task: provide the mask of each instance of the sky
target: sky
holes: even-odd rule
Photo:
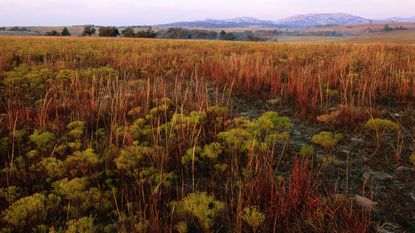
[[[392,17],[415,17],[415,0],[0,0],[0,26],[63,26],[92,24],[97,25],[151,25],[183,21],[210,19],[225,19],[239,17],[252,17],[269,20],[275,20],[298,14],[315,13],[347,13],[371,19],[378,19]]]

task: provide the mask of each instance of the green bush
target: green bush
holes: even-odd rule
[[[323,131],[317,134],[312,137],[312,142],[313,142],[322,146],[326,151],[329,155],[332,155],[334,148],[343,137],[343,135],[339,133],[335,133],[326,131]]]
[[[65,165],[64,162],[54,157],[48,157],[43,159],[37,164],[37,166],[41,172],[47,176],[49,181],[59,178],[63,177],[65,175],[66,171]]]
[[[218,201],[212,196],[206,193],[202,192],[203,193],[191,193],[186,196],[182,201],[178,202],[173,202],[172,204],[174,209],[180,214],[189,214],[195,218],[196,218],[198,222],[202,228],[205,232],[211,232],[213,226],[217,219],[220,215],[224,208],[224,203]]]
[[[29,136],[30,141],[36,144],[36,146],[40,149],[47,148],[45,147],[50,147],[52,143],[53,143],[55,139],[55,135],[53,133],[47,132],[42,132],[42,134],[39,130],[35,130],[32,135]]]
[[[189,230],[188,227],[187,223],[184,221],[180,221],[182,222],[178,222],[174,227],[175,230],[179,233],[188,233]]]
[[[201,155],[204,158],[206,158],[210,160],[215,161],[222,152],[222,147],[219,143],[215,142],[212,143],[204,146],[204,147],[203,151]]]
[[[94,228],[94,219],[91,217],[84,217],[82,218],[71,220],[66,223],[67,227],[67,228],[65,231],[65,233],[92,233],[96,232]]]
[[[248,225],[252,228],[253,232],[257,232],[257,231],[265,221],[266,216],[265,215],[265,214],[259,211],[257,207],[248,207],[243,209],[242,218]]]
[[[308,145],[303,145],[300,150],[299,155],[302,157],[308,157],[312,156],[315,152],[315,150],[314,146],[310,145],[306,144]]]
[[[71,131],[68,132],[68,135],[74,138],[79,139],[83,136],[85,130],[86,124],[86,122],[80,121],[76,121],[72,122],[67,125],[67,129]]]
[[[390,120],[377,118],[375,119],[371,119],[367,121],[364,127],[369,130],[374,131],[375,131],[376,135],[376,149],[374,153],[376,153],[380,148],[381,147],[383,138],[386,132],[391,132],[398,131],[400,127],[399,126],[398,124]]]
[[[151,148],[142,146],[132,146],[122,149],[119,155],[114,161],[118,169],[125,171],[132,171],[136,168],[137,168],[140,162],[141,161],[147,156],[153,153],[153,151]]]
[[[72,175],[79,174],[86,175],[89,170],[93,167],[97,166],[100,162],[100,159],[97,154],[95,154],[93,148],[89,148],[81,152],[79,151],[78,151],[73,154],[75,155],[68,156],[65,161],[66,167],[67,165],[68,170]]]
[[[25,197],[20,199],[14,203],[8,208],[3,212],[4,217],[3,220],[7,223],[13,226],[16,230],[21,231],[25,229],[30,229],[33,227],[42,223],[46,220],[47,214],[45,202],[46,202],[46,197],[42,194],[37,193],[30,196]]]

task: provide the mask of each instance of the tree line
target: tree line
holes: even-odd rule
[[[93,36],[97,34],[100,37],[115,37],[138,38],[154,38],[177,39],[193,39],[216,40],[225,40],[232,41],[236,40],[253,41],[260,41],[265,40],[259,36],[251,31],[239,32],[227,32],[223,31],[223,30],[219,32],[200,29],[171,28],[161,30],[156,32],[150,27],[143,29],[137,30],[133,27],[124,28],[121,32],[119,28],[110,26],[102,27],[98,27],[98,31],[94,25],[86,25],[83,30],[81,36]],[[61,32],[54,30],[46,33],[45,35],[50,36],[70,36],[71,34],[66,26]]]

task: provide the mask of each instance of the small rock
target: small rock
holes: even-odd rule
[[[396,172],[415,172],[415,168],[413,168],[402,166],[400,166],[396,168]]]
[[[355,200],[358,205],[365,208],[369,210],[373,210],[378,203],[371,200],[365,197],[363,197],[359,195],[355,195]]]
[[[395,113],[391,115],[394,116],[392,117],[398,118],[402,115],[399,113]]]
[[[354,137],[350,139],[352,142],[357,143],[362,143],[365,141],[363,139],[356,137]]]
[[[374,178],[374,179],[382,181],[387,180],[393,179],[393,176],[389,174],[382,171],[383,172],[372,171],[374,170],[369,170],[369,171],[364,173],[363,176],[364,179]]]
[[[271,99],[267,100],[268,105],[269,104],[273,104],[271,105],[277,104],[281,102],[281,99],[279,98],[274,98],[276,99]]]
[[[339,151],[345,154],[350,154],[351,152],[350,151],[346,149],[343,149]]]
[[[302,133],[298,130],[297,129],[293,129],[292,132],[293,135],[301,135],[304,133]]]
[[[339,118],[341,117],[342,111],[343,110],[336,110],[338,111],[331,112],[331,113],[318,116],[317,115],[317,119],[319,122],[328,123],[334,123],[338,122]]]

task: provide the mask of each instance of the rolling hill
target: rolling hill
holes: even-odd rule
[[[263,20],[251,17],[242,17],[231,19],[226,19],[222,20],[218,19],[211,19],[192,21],[170,23],[156,26],[164,28],[168,27],[203,28],[247,28],[252,27],[261,28],[307,28],[331,26],[366,24],[374,22],[415,22],[415,17],[405,18],[396,17],[382,20],[375,20],[349,14],[341,13],[321,13],[317,14],[307,14],[297,15],[273,21],[271,20]]]
[[[156,26],[163,27],[179,27],[202,28],[232,28],[255,27],[273,27],[276,25],[272,21],[266,20],[262,20],[251,17],[239,17],[239,18],[219,20],[220,19],[210,19],[194,21],[184,22],[177,22],[168,24],[160,25]]]
[[[340,13],[325,13],[323,14],[306,14],[293,16],[273,22],[277,25],[285,27],[294,28],[300,28],[315,27],[331,25],[343,25],[358,24],[369,23],[373,20],[366,19],[361,17],[348,14]]]

